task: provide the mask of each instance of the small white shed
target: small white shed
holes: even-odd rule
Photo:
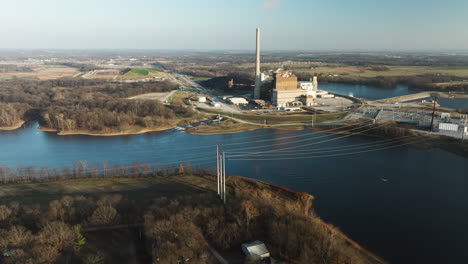
[[[213,101],[210,103],[211,106],[219,108],[220,106],[221,108],[221,104],[217,102]]]
[[[245,243],[241,245],[243,252],[248,256],[256,256],[260,258],[261,259],[265,259],[270,258],[270,254],[265,244],[259,241],[255,241],[250,243]]]

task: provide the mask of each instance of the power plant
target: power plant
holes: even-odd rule
[[[270,101],[275,107],[283,109],[290,108],[299,108],[303,106],[314,106],[314,99],[318,97],[327,98],[333,97],[333,95],[328,94],[328,92],[318,90],[318,86],[317,77],[315,77],[308,82],[299,82],[297,76],[292,73],[283,69],[279,69],[275,71],[269,71],[273,74],[271,77],[261,72],[260,61],[260,28],[256,28],[256,45],[255,86],[253,96],[254,100],[262,99],[266,101]]]

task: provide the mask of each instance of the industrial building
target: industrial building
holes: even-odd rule
[[[332,98],[335,96],[325,91],[318,90],[318,81],[316,76],[309,82],[304,81],[298,82],[297,76],[290,72],[286,71],[276,71],[273,76],[272,95],[271,100],[273,105],[279,108],[293,108],[305,106],[314,106],[314,99],[318,97],[325,98]]]
[[[292,108],[299,108],[303,106],[314,106],[314,99],[318,97],[323,98],[332,98],[335,96],[325,91],[318,91],[318,81],[316,76],[310,81],[299,81],[296,75],[291,72],[282,69],[272,72],[272,78],[268,75],[260,71],[260,29],[257,27],[256,34],[256,64],[254,96],[253,96],[256,100],[261,99],[269,101],[276,107],[281,109]]]
[[[237,97],[230,97],[232,98],[227,98],[227,101],[231,103],[231,104],[238,105],[247,105],[248,103],[248,102],[245,98]]]

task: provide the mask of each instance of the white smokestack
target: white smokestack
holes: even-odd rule
[[[256,31],[256,66],[255,81],[254,98],[256,99],[260,99],[261,78],[260,65],[260,28],[257,28]]]

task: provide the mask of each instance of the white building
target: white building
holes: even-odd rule
[[[439,126],[439,130],[442,131],[450,131],[457,132],[459,128],[460,127],[456,124],[446,123],[440,123]]]
[[[221,107],[221,104],[217,102],[213,101],[209,104],[212,106],[217,108]]]
[[[250,243],[245,243],[241,245],[243,251],[247,256],[251,256],[260,258],[261,260],[270,258],[270,254],[265,244],[259,241],[255,241]]]
[[[198,98],[198,102],[203,103],[205,103],[207,101],[206,97],[202,96],[199,96]]]
[[[247,105],[248,103],[248,102],[245,98],[237,97],[233,97],[228,99],[229,102],[235,105]]]

